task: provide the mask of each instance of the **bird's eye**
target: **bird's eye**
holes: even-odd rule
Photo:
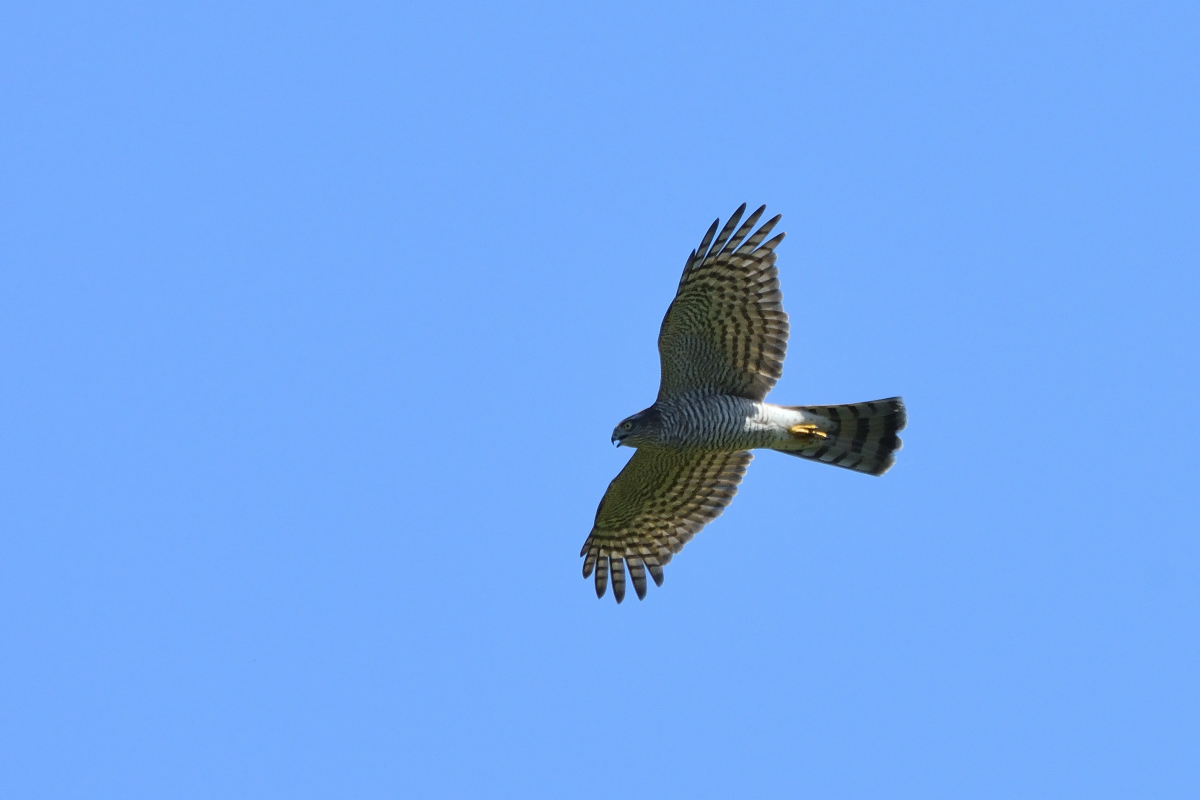
[[[622,428],[627,431],[631,431],[633,427],[633,423],[627,421],[622,424]]]

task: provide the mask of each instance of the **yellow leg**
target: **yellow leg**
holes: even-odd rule
[[[789,434],[797,438],[806,438],[827,439],[827,433],[818,430],[815,424],[797,424],[788,429]]]

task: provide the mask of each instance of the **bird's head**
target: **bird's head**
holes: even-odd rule
[[[627,418],[617,425],[613,432],[611,441],[618,446],[624,445],[636,448],[646,444],[652,444],[657,442],[661,419],[657,408],[651,407],[635,414]]]

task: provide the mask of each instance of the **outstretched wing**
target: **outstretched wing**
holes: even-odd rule
[[[585,557],[582,574],[586,578],[594,572],[597,597],[603,597],[611,571],[614,598],[622,602],[625,592],[625,570],[627,566],[639,599],[645,597],[647,569],[658,586],[663,580],[662,568],[700,530],[719,515],[732,499],[752,457],[749,452],[718,452],[675,450],[642,447],[638,449],[622,471],[611,483],[597,510],[595,524],[580,554]]]
[[[687,262],[676,295],[663,321],[659,339],[661,378],[659,399],[700,389],[762,401],[781,375],[789,327],[778,282],[775,248],[785,236],[781,233],[762,243],[781,217],[775,216],[747,238],[766,208],[761,206],[738,228],[738,222],[746,207],[743,203],[713,240],[720,220],[715,221]]]

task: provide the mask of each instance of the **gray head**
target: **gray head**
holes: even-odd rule
[[[624,445],[636,448],[643,445],[657,443],[661,424],[661,417],[656,407],[652,406],[627,418],[617,425],[613,432],[611,441],[618,446]]]

